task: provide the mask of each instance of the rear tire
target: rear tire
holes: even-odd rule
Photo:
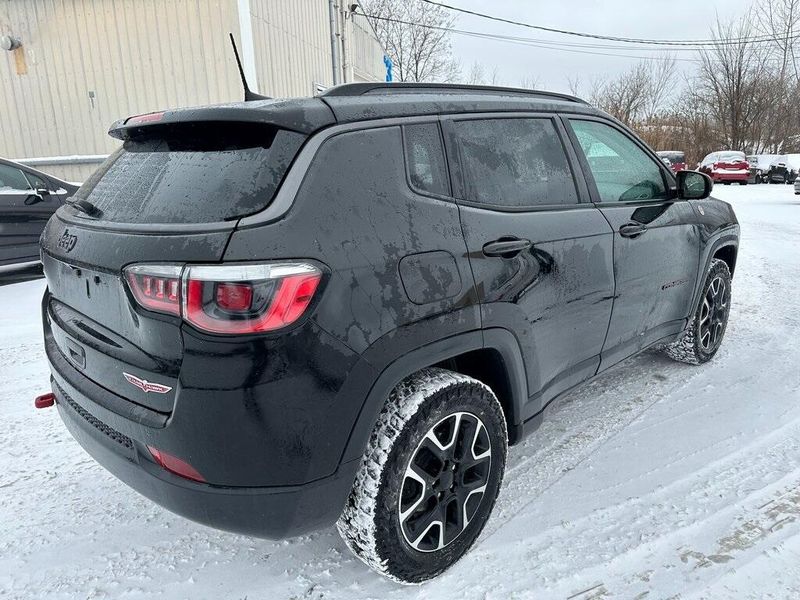
[[[713,259],[701,293],[700,301],[687,329],[680,339],[664,347],[665,354],[674,360],[685,363],[699,365],[713,358],[720,346],[726,329],[730,308],[732,278],[727,263],[718,259]]]
[[[503,410],[491,389],[475,379],[443,369],[429,368],[414,374],[397,385],[390,395],[377,421],[358,471],[352,491],[337,525],[340,535],[353,553],[375,571],[401,583],[421,583],[443,573],[466,553],[482,530],[492,511],[501,483],[506,461],[507,431]]]

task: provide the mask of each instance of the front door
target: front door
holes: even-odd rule
[[[596,374],[611,311],[613,288],[612,231],[600,211],[587,201],[585,182],[573,175],[574,154],[566,147],[562,123],[548,114],[519,117],[459,117],[445,122],[448,151],[461,220],[481,308],[483,328],[501,327],[512,332],[520,343],[526,367],[530,397],[522,418],[533,416],[555,395]]]
[[[577,117],[568,120],[585,171],[590,174],[589,183],[593,199],[614,230],[614,258],[616,287],[613,311],[602,359],[605,368],[658,341],[682,330],[691,311],[690,305],[698,274],[700,245],[694,210],[688,202],[676,200],[675,179],[659,159],[621,128],[600,119]]]

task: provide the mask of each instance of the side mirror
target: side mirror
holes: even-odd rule
[[[50,195],[50,193],[51,193],[49,189],[42,187],[44,188],[38,188],[35,190],[36,194],[43,198]]]
[[[680,199],[693,200],[708,198],[713,188],[713,180],[707,175],[697,171],[685,171],[680,171],[676,174],[678,187],[678,196]]]
[[[37,192],[28,195],[24,201],[25,206],[30,206],[38,203],[43,201],[43,197]]]

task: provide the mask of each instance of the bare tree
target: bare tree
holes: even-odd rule
[[[753,145],[753,133],[768,115],[770,106],[775,99],[776,85],[765,85],[765,74],[769,73],[769,49],[751,40],[754,32],[751,15],[747,14],[738,21],[727,23],[718,21],[712,31],[713,39],[717,41],[713,46],[700,52],[699,69],[690,89],[717,124],[719,132],[719,143],[731,149],[750,151]]]
[[[397,80],[403,82],[446,82],[456,80],[460,71],[458,62],[452,56],[450,37],[450,30],[456,22],[456,17],[445,8],[417,0],[362,0],[363,9],[374,28],[379,39],[393,63],[393,72]]]
[[[496,65],[487,72],[486,66],[478,61],[474,61],[470,67],[466,77],[462,81],[470,85],[489,85],[496,86],[500,84],[499,69]]]
[[[500,77],[499,67],[496,65],[492,67],[492,68],[488,77],[489,84],[493,86],[497,86],[501,84]]]
[[[652,61],[647,65],[648,79],[648,87],[644,118],[650,120],[656,119],[665,108],[673,93],[676,79],[676,60],[670,55],[660,56],[657,60]]]
[[[800,0],[771,0],[757,9],[756,8],[754,22],[756,31],[761,35],[770,37],[772,41],[769,50],[772,56],[777,59],[779,66],[778,76],[783,79],[789,75],[790,71],[795,80],[800,80],[800,75],[795,50],[798,44],[797,39],[800,28]]]
[[[800,0],[766,0],[740,19],[727,22],[718,19],[711,32],[714,43],[699,52],[697,69],[678,80],[675,59],[665,56],[656,61],[637,64],[616,78],[596,78],[587,85],[577,79],[568,79],[569,89],[576,95],[583,95],[633,128],[654,148],[684,150],[691,165],[715,150],[731,148],[757,154],[763,153],[780,154],[800,151],[800,57]]]
[[[540,81],[538,77],[534,75],[526,75],[521,79],[520,84],[520,88],[531,89],[538,89],[541,85]]]
[[[648,103],[649,75],[644,63],[639,63],[617,78],[603,83],[596,81],[593,85],[591,96],[592,101],[604,110],[627,125],[633,125],[642,115]]]
[[[579,76],[567,76],[567,82],[568,88],[570,92],[573,96],[579,97],[581,96],[582,82]]]
[[[476,61],[471,64],[467,78],[465,82],[471,85],[482,85],[486,83],[486,76],[484,67],[482,63]]]

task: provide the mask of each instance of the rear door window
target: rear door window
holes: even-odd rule
[[[152,128],[155,132],[126,141],[75,194],[76,198],[85,199],[101,211],[100,220],[129,223],[205,223],[232,220],[258,212],[268,205],[305,138],[302,134],[249,123],[190,123],[161,128]]]
[[[474,120],[458,120],[453,123],[464,182],[464,200],[499,207],[520,208],[550,205],[576,204],[578,200],[575,184],[565,151],[552,120],[547,118],[494,118]]]

